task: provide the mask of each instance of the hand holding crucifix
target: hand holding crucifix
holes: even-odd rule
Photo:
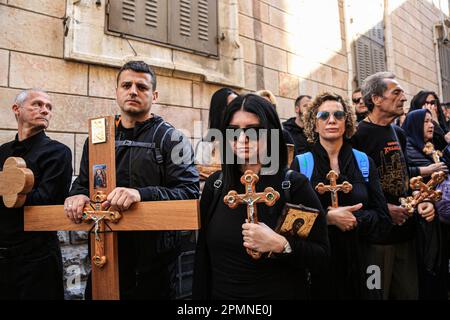
[[[418,190],[412,194],[414,195],[404,198],[400,198],[401,206],[407,209],[410,214],[412,214],[419,203],[426,201],[436,202],[441,199],[442,195],[442,191],[438,190],[435,190],[437,185],[441,183],[445,180],[446,174],[441,171],[432,174],[430,180],[425,184],[421,176],[414,177],[410,179],[410,187],[414,190]]]
[[[246,194],[238,194],[236,191],[232,190],[224,197],[224,203],[232,209],[243,203],[247,205],[247,221],[250,223],[258,223],[257,210],[256,203],[264,203],[268,206],[273,206],[280,197],[279,193],[270,187],[265,188],[264,192],[256,193],[255,190],[255,186],[259,179],[258,175],[248,169],[241,178],[240,181],[245,186]],[[247,253],[253,258],[258,260],[261,256],[261,253],[251,249],[247,249]]]

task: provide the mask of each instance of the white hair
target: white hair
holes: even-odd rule
[[[32,89],[27,89],[20,92],[16,97],[14,103],[15,104],[21,107],[29,97],[30,94],[33,93],[42,93],[48,95],[48,94],[45,90],[38,88],[30,88]]]

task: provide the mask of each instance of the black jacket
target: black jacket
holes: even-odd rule
[[[338,155],[340,173],[337,184],[347,181],[351,183],[354,188],[348,193],[338,192],[339,206],[349,206],[363,203],[363,208],[354,212],[358,223],[356,228],[350,231],[343,232],[334,225],[329,225],[328,230],[331,252],[331,261],[328,272],[323,274],[312,274],[313,281],[313,297],[320,299],[357,299],[375,297],[375,291],[371,293],[367,291],[366,280],[366,263],[367,251],[370,243],[382,243],[389,234],[392,227],[392,223],[380,183],[376,166],[371,158],[369,158],[369,181],[365,182],[352,151],[352,147],[349,142],[345,141]],[[311,179],[311,184],[313,188],[320,182],[330,184],[326,177],[331,169],[329,155],[318,141],[312,148],[312,152],[314,160],[314,167]],[[329,192],[322,195],[318,194],[322,207],[327,208],[331,206],[331,197]],[[295,160],[290,167],[294,170],[300,171],[299,162]]]
[[[283,123],[283,128],[289,133],[292,138],[294,142],[295,150],[295,155],[296,155],[309,151],[311,145],[307,142],[307,138],[302,128],[298,126],[295,122],[296,117],[292,117]]]
[[[22,141],[18,141],[17,137],[12,141],[0,146],[0,170],[3,170],[3,165],[7,158],[12,156],[21,157],[25,160],[27,167],[33,171],[34,177],[34,185],[32,191],[28,193],[25,205],[51,205],[62,204],[69,190],[72,174],[72,158],[70,150],[68,147],[46,136],[45,131],[41,132],[29,138]],[[49,237],[56,241],[56,232],[23,232],[23,208],[6,208],[3,203],[2,197],[0,197],[0,247],[14,246],[22,243],[26,241],[44,237]]]
[[[133,129],[124,129],[120,123],[116,129],[116,141],[128,140],[137,142],[154,143],[152,148],[125,145],[116,147],[116,183],[117,187],[135,188],[139,191],[142,201],[179,200],[199,198],[199,178],[198,173],[194,165],[192,148],[187,138],[158,116],[154,115],[151,119],[141,123],[137,123]],[[178,231],[149,231],[147,232],[119,232],[119,269],[121,275],[128,270],[136,270],[136,272],[147,272],[151,270],[155,278],[163,277],[159,270],[167,270],[167,265],[175,260],[178,254],[180,236]],[[83,151],[80,168],[80,174],[73,184],[70,195],[82,194],[89,195],[89,175],[88,144],[86,140]],[[183,155],[187,160],[183,163],[179,164],[172,162],[172,152]]]
[[[290,236],[286,236],[293,250],[291,254],[279,254],[275,259],[263,258],[254,262],[254,272],[258,272],[258,276],[262,276],[259,267],[270,265],[272,273],[280,274],[280,278],[290,278],[288,280],[278,282],[271,288],[267,288],[268,284],[257,281],[236,283],[237,294],[242,298],[244,291],[255,299],[261,299],[262,292],[271,291],[275,292],[280,288],[290,288],[290,290],[283,291],[278,298],[282,295],[303,299],[308,296],[305,274],[305,268],[312,270],[324,269],[328,261],[329,253],[329,247],[325,214],[315,193],[304,176],[294,171],[291,176],[290,201],[296,204],[300,203],[306,206],[319,209],[320,213],[307,239],[302,239]],[[232,210],[226,207],[223,202],[224,196],[229,192],[224,188],[218,189],[214,186],[221,172],[215,172],[206,181],[200,202],[201,220],[202,227],[199,233],[196,250],[193,284],[193,299],[212,299],[212,271],[218,267],[211,264],[211,244],[208,240],[211,235],[210,231],[214,225],[228,233],[227,240],[241,236],[241,221],[236,228],[232,228],[234,219],[241,219],[243,224],[246,211],[245,205]],[[262,191],[269,185],[280,192],[280,198],[272,208],[262,205],[258,206],[258,214],[260,221],[273,228],[286,202],[286,195],[282,190],[281,184],[284,179],[284,173],[280,172],[272,176],[261,176],[259,182],[256,186],[257,192]],[[219,210],[225,210],[230,214],[226,224],[222,227],[214,221],[218,214]],[[233,256],[233,262],[228,266],[239,268],[244,268],[238,254],[222,250],[221,254]],[[241,273],[230,275],[231,283],[236,278],[246,274],[248,268]],[[247,259],[252,260],[246,254],[240,242],[238,248],[233,250],[241,250]],[[237,192],[244,192],[243,185]],[[241,291],[238,286],[246,286]],[[295,290],[291,289],[291,285],[295,285]]]

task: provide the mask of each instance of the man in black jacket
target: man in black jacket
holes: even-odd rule
[[[0,300],[7,299],[19,300],[26,299],[64,299],[61,253],[56,232],[23,232],[23,208],[6,208],[0,196]],[[12,108],[18,123],[18,130],[16,138],[12,141],[0,146],[0,170],[2,170],[4,163],[8,157],[20,157],[24,159],[28,168],[33,171],[35,179],[33,189],[27,196],[25,205],[43,205],[62,204],[69,190],[72,174],[72,156],[68,147],[47,137],[44,131],[48,126],[52,116],[52,103],[46,92],[38,89],[30,89],[19,93]]]
[[[120,116],[116,130],[116,176],[117,186],[107,197],[107,205],[115,206],[121,211],[125,211],[134,203],[142,201],[178,200],[199,198],[199,175],[194,165],[192,148],[187,139],[160,117],[150,112],[152,104],[156,102],[158,95],[156,88],[156,76],[150,66],[141,61],[132,61],[125,64],[118,73],[116,95],[120,111]],[[123,232],[118,234],[119,256],[119,273],[120,295],[122,299],[171,299],[175,297],[175,268],[180,246],[180,232],[170,231],[152,231],[150,232]],[[80,167],[80,175],[74,182],[69,197],[65,202],[65,210],[68,217],[75,222],[80,222],[83,206],[88,202],[90,169],[88,162],[88,144],[86,140]],[[89,299],[90,286],[88,285],[86,295]]]
[[[382,273],[384,298],[401,299],[418,299],[418,279],[415,248],[416,228],[415,224],[419,217],[411,216],[406,209],[400,206],[399,198],[409,195],[409,178],[420,174],[419,168],[415,167],[408,168],[407,164],[406,137],[402,129],[392,124],[396,117],[404,113],[403,109],[406,98],[404,91],[396,79],[394,74],[387,72],[379,72],[365,79],[362,86],[362,92],[365,103],[369,110],[368,116],[359,123],[357,132],[352,139],[354,148],[364,152],[372,158],[377,166],[381,184],[392,220],[395,225],[387,238],[383,241],[381,246],[373,246],[370,254],[372,256],[371,263],[380,267]],[[418,204],[417,213],[427,221],[434,220],[434,205],[428,202]]]
[[[294,150],[295,155],[303,153],[309,150],[309,144],[307,141],[306,135],[304,133],[304,128],[302,116],[303,112],[307,105],[311,100],[311,96],[307,95],[300,95],[295,101],[295,110],[296,116],[289,119],[283,123],[283,127],[290,135],[294,141],[295,151]]]

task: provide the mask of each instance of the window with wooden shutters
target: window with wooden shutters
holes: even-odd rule
[[[377,72],[384,71],[386,70],[386,58],[384,42],[384,31],[383,22],[380,22],[366,33],[360,36],[355,42],[356,64],[357,79],[358,85],[361,85],[362,81],[368,76]]]
[[[356,74],[357,85],[360,86],[363,80],[368,76],[377,72],[386,70],[386,61],[384,28],[385,0],[373,0],[369,1],[353,0],[346,1],[348,15],[350,23],[350,28],[351,38],[354,39],[354,49],[356,66],[355,70]],[[361,14],[365,12],[370,12],[370,14]]]
[[[170,46],[175,46],[179,48],[191,50],[198,53],[217,56],[218,55],[217,32],[217,0],[109,0],[107,9],[108,25],[108,30],[126,36],[134,37],[166,44]]]

